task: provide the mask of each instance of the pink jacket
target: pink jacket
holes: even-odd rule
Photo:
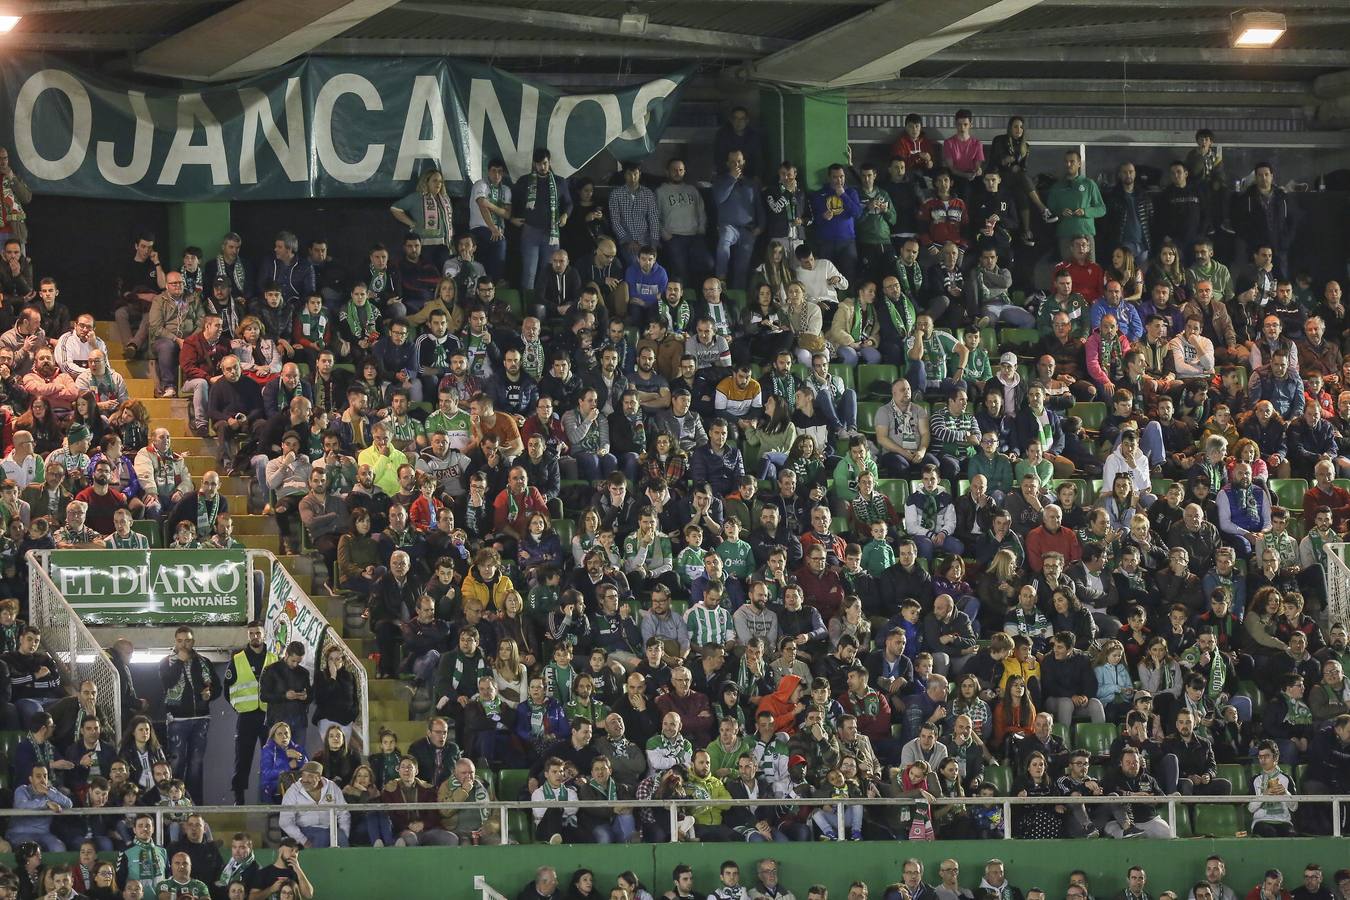
[[[1087,340],[1085,348],[1086,364],[1089,375],[1093,382],[1100,388],[1104,389],[1107,384],[1111,382],[1101,363],[1101,338],[1099,332],[1094,332]],[[1122,333],[1119,337],[1123,354],[1129,352],[1131,345],[1128,338]],[[1105,400],[1110,411],[1110,397]]]

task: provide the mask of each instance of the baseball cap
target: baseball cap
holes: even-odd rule
[[[1018,363],[1018,358],[1014,352],[1004,352],[999,359],[1000,364],[1004,364],[1016,366]]]

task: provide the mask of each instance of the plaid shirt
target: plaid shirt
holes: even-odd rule
[[[609,212],[612,226],[616,237],[620,243],[634,242],[641,246],[655,246],[659,244],[661,232],[659,210],[654,191],[640,185],[635,194],[625,187],[612,191],[609,197]]]

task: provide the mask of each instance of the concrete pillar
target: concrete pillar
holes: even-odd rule
[[[848,139],[847,98],[842,91],[800,92],[764,86],[761,90],[760,109],[771,169],[762,176],[768,184],[776,177],[776,163],[787,158],[798,166],[799,182],[809,192],[818,189],[825,181],[827,169],[833,163],[845,164]]]
[[[198,246],[204,251],[203,265],[216,255],[223,235],[230,231],[230,203],[226,201],[206,201],[171,204],[168,210],[169,230],[167,246],[173,255],[164,259],[166,269],[180,267],[182,250],[188,246]]]

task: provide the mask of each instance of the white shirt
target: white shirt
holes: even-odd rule
[[[796,278],[803,285],[807,297],[818,302],[824,300],[832,303],[837,301],[837,290],[847,290],[849,283],[833,263],[827,259],[816,258],[813,268],[809,270],[801,267],[795,269]],[[834,277],[840,278],[838,286],[832,286],[827,282]]]

